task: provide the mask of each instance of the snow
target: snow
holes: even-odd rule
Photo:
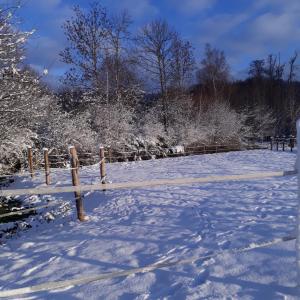
[[[58,200],[71,207],[69,212],[63,210],[60,214],[54,209],[48,209],[49,221],[41,223],[32,220],[33,227],[6,241],[0,252],[0,291],[70,279],[128,270],[167,260],[176,261],[223,252],[214,258],[200,259],[190,264],[178,265],[122,277],[73,286],[49,292],[40,292],[17,298],[22,299],[298,299],[295,240],[289,241],[241,253],[230,252],[226,250],[254,245],[276,238],[295,235],[297,212],[297,175],[259,180],[227,182],[185,186],[169,186],[99,192],[84,193],[84,207],[90,221],[80,223],[76,219],[76,213],[73,193],[50,196],[36,196],[33,201]],[[225,175],[294,169],[296,153],[263,150],[248,151],[122,163],[107,164],[108,180],[114,182],[129,182],[164,178],[201,177],[212,175]],[[43,171],[33,179],[20,176],[10,188],[20,188],[45,186]],[[98,183],[100,179],[99,166],[83,167],[79,173],[82,184]],[[70,171],[55,170],[50,179],[57,186],[71,185]]]
[[[300,286],[300,171],[299,173],[300,167],[300,153],[298,153],[297,156],[296,162],[295,164],[298,171],[298,205],[297,232],[296,250],[297,252],[297,263],[296,261],[297,267],[297,281],[299,288]],[[300,119],[299,119],[296,124],[297,130],[297,146],[300,142]]]
[[[178,146],[180,145],[172,147],[171,148],[171,152],[175,154],[178,153],[184,153],[185,151],[184,150],[184,146]]]

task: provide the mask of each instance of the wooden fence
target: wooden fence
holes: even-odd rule
[[[296,143],[296,138],[293,136],[286,137],[284,136],[278,137],[280,136],[270,137],[270,148],[271,152],[273,150],[279,151],[280,148],[284,151],[289,149],[292,153]]]
[[[56,167],[65,170],[69,170],[71,174],[73,189],[68,190],[74,192],[76,202],[77,216],[80,221],[85,221],[86,219],[84,211],[83,202],[81,195],[82,187],[80,183],[80,166],[99,163],[99,181],[101,188],[97,185],[88,187],[89,190],[100,189],[104,190],[118,188],[126,188],[121,185],[107,185],[106,176],[106,163],[120,160],[131,161],[155,158],[160,158],[204,154],[233,151],[237,151],[241,150],[240,145],[222,145],[217,144],[213,145],[204,145],[184,148],[184,152],[176,153],[162,153],[159,151],[148,151],[142,150],[138,151],[114,152],[110,149],[106,150],[101,145],[97,156],[92,153],[82,153],[78,154],[74,146],[69,146],[68,153],[62,154],[49,154],[49,150],[45,147],[42,151],[42,155],[40,155],[39,151],[28,147],[27,151],[28,167],[29,174],[33,179],[38,169],[40,171],[43,166],[45,177],[45,182],[48,187],[51,183],[51,173]],[[181,180],[177,180],[173,183],[168,181],[161,180],[158,182],[150,182],[150,184],[159,185],[159,182],[163,182],[163,184],[182,184]],[[25,194],[37,193],[35,189],[32,191],[26,190]],[[194,178],[187,182],[187,179],[183,179],[184,183],[190,183],[194,182]],[[18,195],[23,191],[19,190],[9,196]],[[139,187],[141,183],[132,183],[132,187]],[[63,192],[60,187],[55,189],[54,192]],[[4,196],[8,196],[7,192],[5,190],[0,193]],[[43,158],[42,162],[37,161],[37,157]],[[252,147],[248,146],[247,149],[255,149],[258,147]],[[196,178],[196,182],[202,182],[202,178],[200,181]],[[30,208],[27,210],[34,210],[34,208]],[[143,183],[146,187],[149,184]],[[51,193],[51,188],[47,191]],[[14,176],[13,174],[6,176]],[[81,189],[76,188],[81,186]],[[39,194],[43,192],[40,190]]]

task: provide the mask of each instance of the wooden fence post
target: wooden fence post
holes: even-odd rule
[[[279,149],[279,138],[277,135],[276,140],[276,151],[280,150]]]
[[[50,183],[50,167],[49,162],[48,149],[46,148],[43,149],[44,158],[45,176],[46,184],[49,185]]]
[[[112,152],[110,146],[108,150],[109,158],[109,162],[112,163]]]
[[[79,168],[79,163],[77,154],[76,150],[74,146],[70,146],[72,147],[69,147],[71,162],[71,168],[72,180],[73,186],[79,186],[80,184],[78,168]],[[85,221],[86,219],[84,212],[83,203],[83,202],[80,191],[75,191],[74,193],[76,202],[77,216],[79,221]]]
[[[285,136],[283,136],[282,143],[282,151],[285,151]]]
[[[33,161],[33,156],[32,147],[30,146],[29,145],[27,149],[28,153],[28,163],[30,174],[33,179],[34,176]]]
[[[273,137],[271,137],[270,140],[270,146],[271,150],[270,148],[271,152],[273,149]]]
[[[295,145],[295,141],[294,136],[291,136],[290,142],[291,152],[293,152],[293,149]]]
[[[101,145],[99,149],[100,163],[100,174],[101,182],[104,184],[106,180],[106,173],[105,162],[105,158],[104,147],[102,146]]]

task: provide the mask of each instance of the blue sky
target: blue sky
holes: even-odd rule
[[[155,18],[163,17],[185,38],[192,42],[198,63],[200,62],[204,45],[208,42],[224,51],[231,66],[232,75],[237,79],[245,76],[247,67],[252,59],[265,58],[269,53],[280,54],[283,61],[287,60],[295,51],[300,49],[300,0],[162,0],[104,0],[100,2],[112,12],[125,9],[129,11],[134,22],[131,30],[136,31],[139,27]],[[20,26],[27,30],[35,29],[36,31],[29,42],[28,61],[36,69],[49,68],[50,73],[49,80],[54,80],[65,72],[66,66],[59,61],[58,53],[64,48],[65,40],[61,26],[64,21],[72,15],[72,6],[76,4],[87,8],[89,1],[79,0],[23,0],[23,7],[19,10]],[[5,0],[0,1],[6,3],[11,1]]]

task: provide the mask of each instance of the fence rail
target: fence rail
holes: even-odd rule
[[[81,221],[85,221],[83,201],[81,197],[81,192],[114,190],[119,189],[135,189],[159,186],[184,185],[219,182],[228,181],[251,180],[256,180],[275,177],[290,176],[298,173],[294,170],[292,171],[288,171],[268,172],[237,175],[211,176],[200,178],[188,178],[166,179],[161,179],[149,181],[134,182],[116,183],[107,184],[103,179],[102,173],[98,176],[101,180],[101,184],[85,185],[78,185],[58,187],[35,188],[7,190],[1,190],[0,196],[5,197],[11,196],[32,195],[42,195],[74,192],[75,196],[78,219]],[[22,209],[16,211],[3,214],[0,215],[0,219],[12,216],[25,214],[29,212],[61,204],[61,201],[53,201],[44,205]],[[73,177],[77,170],[73,167],[72,171]]]

